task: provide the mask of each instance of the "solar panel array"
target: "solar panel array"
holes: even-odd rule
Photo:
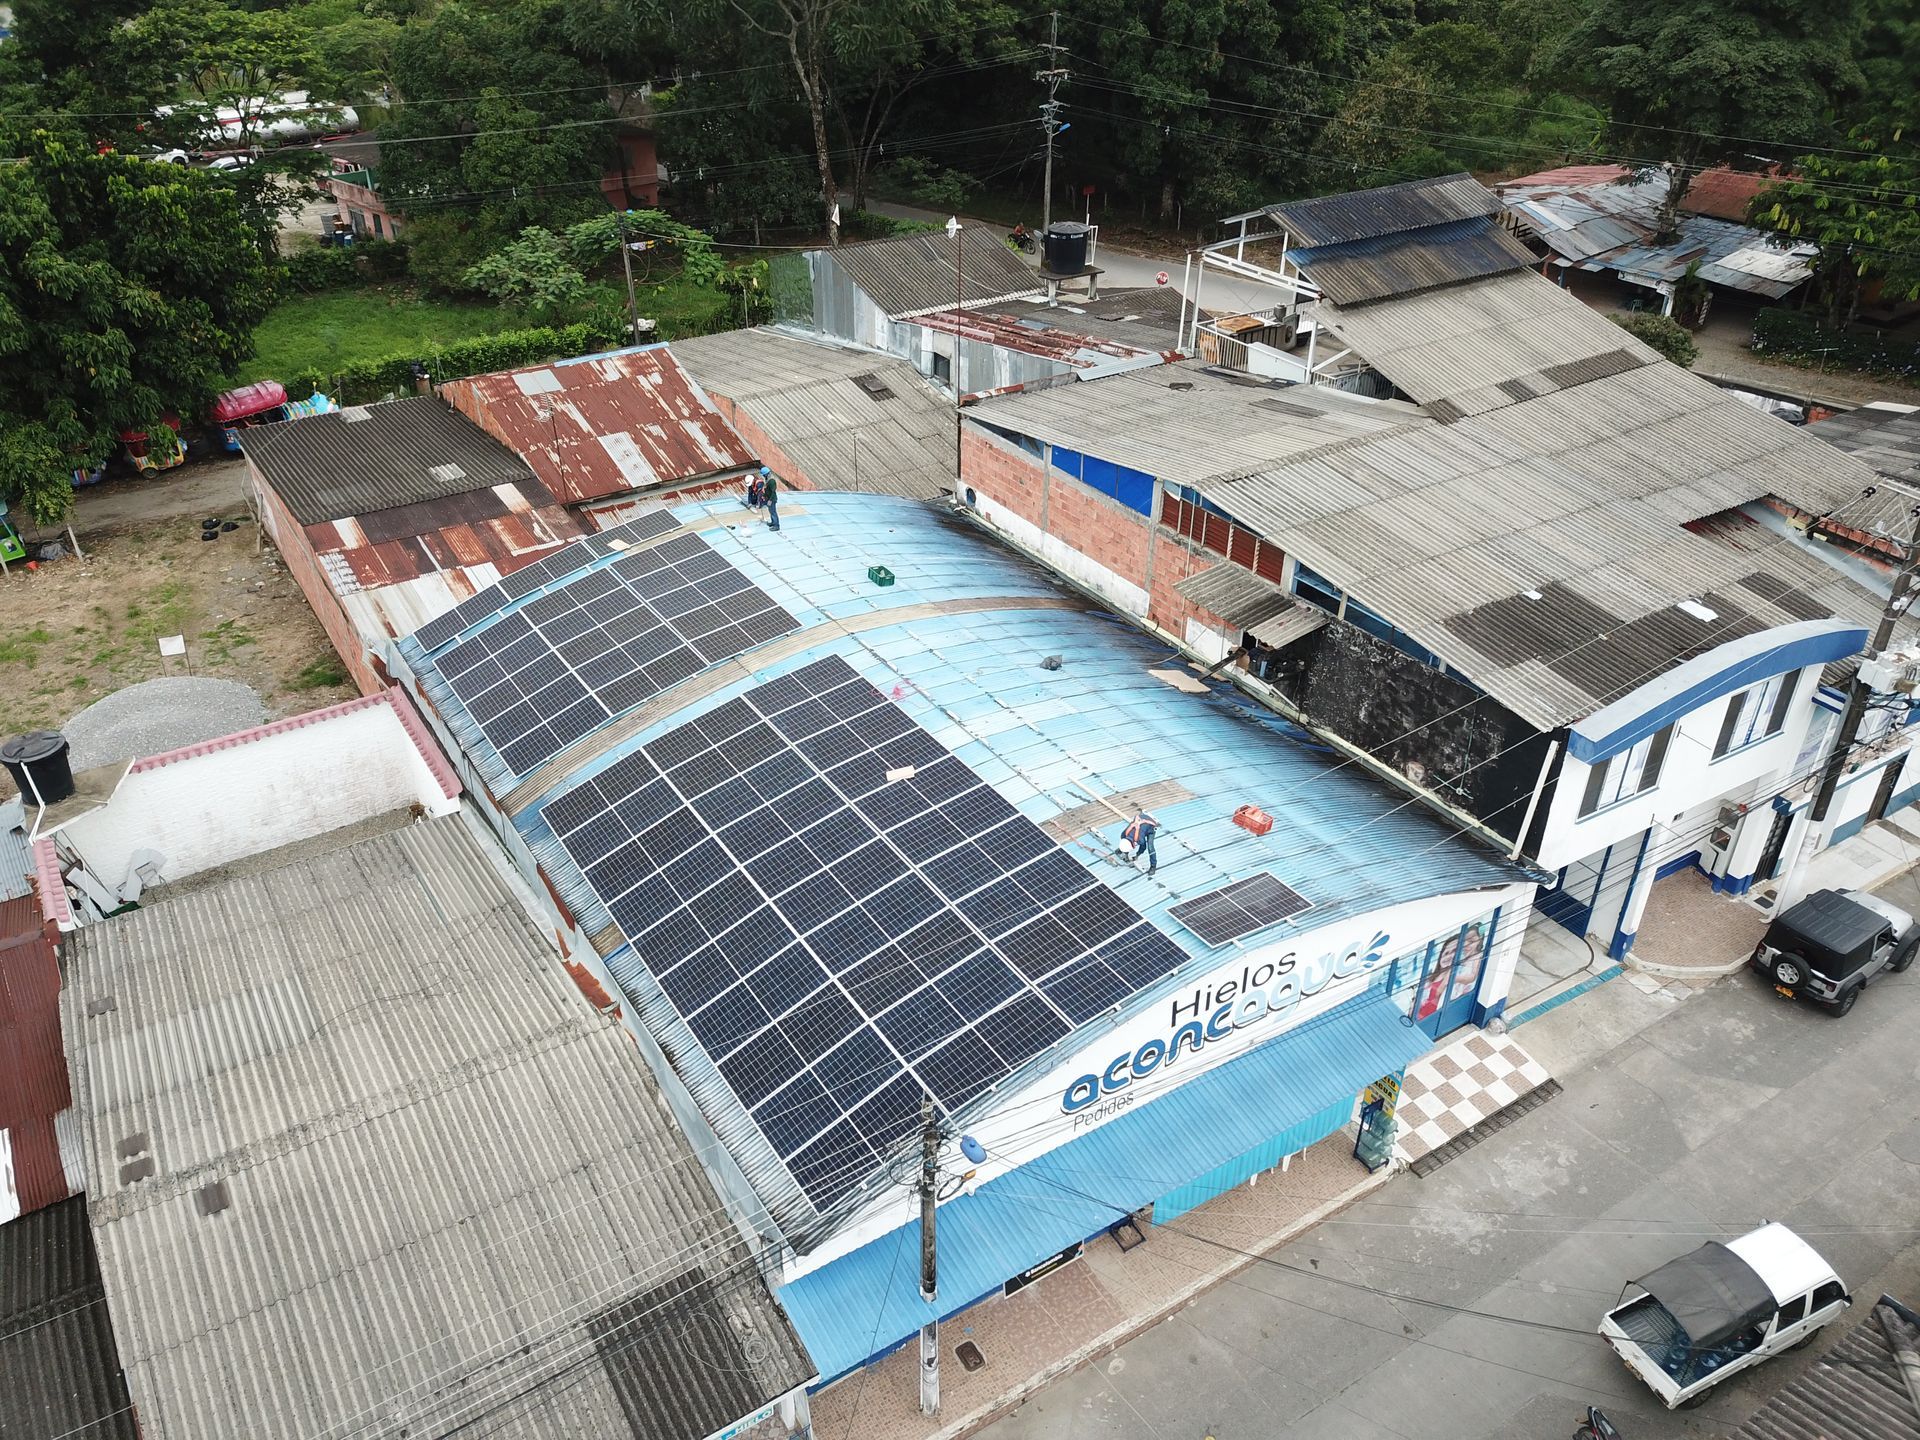
[[[923,1093],[951,1112],[1073,1029],[1179,965],[1185,954],[836,656],[757,688],[674,730],[545,806],[543,816],[807,1195],[821,1208],[865,1178],[916,1124]]]
[[[521,568],[413,632],[419,644],[429,652],[453,639],[463,630],[487,618],[509,601],[562,577],[600,557],[623,548],[665,535],[681,528],[668,512],[652,511],[622,525],[569,544],[544,559]]]
[[[1310,902],[1267,871],[1171,906],[1169,913],[1210,946],[1221,946],[1237,938],[1259,931],[1312,907]]]
[[[443,676],[511,771],[522,776],[604,722],[717,663],[798,628],[798,622],[695,533],[686,530],[631,552],[525,605],[447,652],[437,663]],[[520,580],[518,571],[501,588]]]

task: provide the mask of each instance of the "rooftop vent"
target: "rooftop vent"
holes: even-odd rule
[[[876,373],[868,372],[850,377],[852,381],[876,401],[880,401],[895,398],[895,393]]]

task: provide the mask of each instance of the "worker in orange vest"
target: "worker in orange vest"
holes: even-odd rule
[[[1144,810],[1140,810],[1123,832],[1123,837],[1132,847],[1131,861],[1137,861],[1143,853],[1148,859],[1148,875],[1153,875],[1157,868],[1157,856],[1155,841],[1160,823]]]

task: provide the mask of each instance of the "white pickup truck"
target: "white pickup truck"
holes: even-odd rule
[[[1728,1243],[1710,1242],[1627,1285],[1622,1303],[1604,1317],[1598,1330],[1625,1363],[1672,1410],[1704,1403],[1715,1386],[1778,1353],[1805,1343],[1850,1306],[1851,1295],[1825,1259],[1783,1224],[1771,1223]]]

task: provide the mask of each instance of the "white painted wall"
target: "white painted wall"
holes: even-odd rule
[[[59,832],[96,878],[111,888],[122,884],[135,850],[155,849],[165,857],[162,878],[172,880],[418,803],[432,816],[457,811],[459,798],[448,798],[390,704],[374,703],[278,732],[129,774],[109,804],[73,822]]]
[[[976,497],[974,508],[996,528],[1004,532],[1016,545],[1036,555],[1057,570],[1096,592],[1121,612],[1137,617],[1146,617],[1149,603],[1148,591],[1076,549],[1069,541],[1043,532],[1037,525],[983,493]]]
[[[1711,755],[1727,708],[1734,696],[1722,697],[1696,709],[1678,721],[1658,784],[1648,792],[1582,818],[1577,815],[1591,767],[1569,757],[1562,768],[1537,859],[1553,870],[1638,835],[1658,821],[1669,821],[1720,797],[1749,798],[1768,781],[1786,779],[1799,752],[1813,708],[1811,697],[1818,680],[1817,668],[1810,667],[1799,676],[1796,700],[1781,733],[1716,760]]]

